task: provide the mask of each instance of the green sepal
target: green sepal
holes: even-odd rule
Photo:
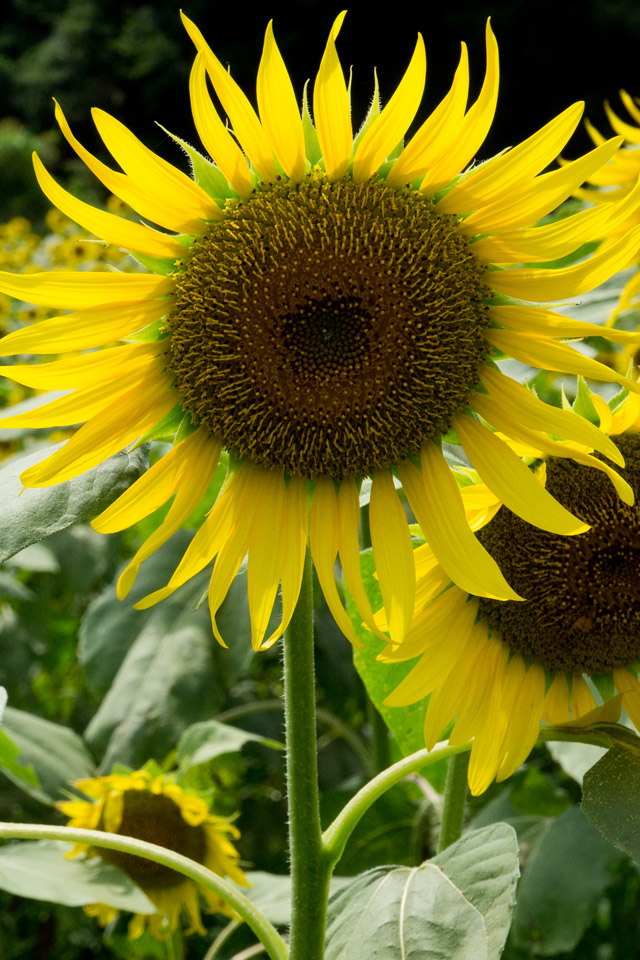
[[[166,334],[166,323],[165,319],[160,319],[128,336],[122,338],[123,342],[133,342],[137,343],[146,342],[156,342],[165,338]]]
[[[597,426],[599,425],[600,420],[594,405],[590,397],[590,391],[583,377],[579,375],[578,380],[578,385],[576,397],[573,404],[573,411],[580,416]]]
[[[600,695],[605,702],[613,698],[616,694],[615,683],[612,673],[606,673],[608,674],[597,675],[591,674],[590,678]]]
[[[374,92],[372,101],[367,114],[354,140],[353,148],[355,152],[362,138],[373,122],[380,115],[381,107],[379,85],[376,71],[374,70]]]
[[[309,81],[306,81],[303,92],[302,123],[306,157],[312,167],[316,166],[322,157],[322,152],[320,147],[318,135],[312,121],[309,109],[307,92]]]
[[[629,394],[628,388],[621,388],[608,402],[610,409],[614,412],[625,402]]]
[[[194,181],[215,200],[237,199],[237,195],[222,173],[214,164],[186,142],[169,131],[159,123],[158,126],[182,148],[190,159]]]
[[[147,430],[137,442],[132,449],[145,443],[153,441],[172,442],[184,418],[184,411],[181,405],[177,404],[160,420]]]
[[[154,273],[160,275],[165,276],[169,275],[175,271],[176,265],[179,261],[174,258],[162,258],[154,257],[134,251],[129,251],[132,258],[145,267]]]

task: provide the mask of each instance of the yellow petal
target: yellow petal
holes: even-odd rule
[[[86,150],[73,135],[59,104],[54,101],[56,118],[65,138],[85,164],[111,192],[117,196],[143,216],[153,222],[178,232],[184,232],[192,225],[194,233],[201,233],[206,225],[200,221],[194,221],[190,224],[183,210],[173,204],[170,195],[157,193],[149,188],[145,181],[133,180],[123,173],[113,170]],[[216,213],[213,209],[212,216]]]
[[[616,688],[620,694],[623,694],[623,702],[624,708],[629,717],[637,729],[640,729],[640,684],[635,676],[623,667],[613,669],[613,676]]]
[[[438,204],[438,209],[445,213],[474,210],[509,194],[549,165],[558,155],[577,126],[584,108],[584,103],[576,103],[568,108],[534,134],[516,146],[479,166],[456,184]]]
[[[421,184],[420,191],[432,194],[446,185],[466,167],[484,141],[493,121],[497,100],[499,81],[499,55],[496,41],[488,19],[486,29],[486,53],[487,63],[484,81],[479,96],[465,116],[452,147],[427,174]]]
[[[571,690],[572,720],[576,720],[595,709],[596,705],[594,697],[583,676],[579,674],[572,675]]]
[[[49,174],[37,155],[33,153],[33,161],[37,179],[42,190],[51,202],[68,217],[106,242],[154,257],[180,259],[184,257],[186,252],[184,247],[172,238],[141,224],[136,223],[100,210],[76,198],[59,186]]]
[[[543,721],[547,724],[552,725],[570,721],[570,699],[567,678],[564,673],[556,674],[547,692],[543,707],[542,716]]]
[[[589,529],[589,525],[578,519],[549,494],[522,460],[511,451],[509,446],[471,417],[464,415],[459,415],[454,418],[452,425],[458,436],[467,455],[485,483],[511,511],[533,525],[557,534],[575,534],[582,533]]]
[[[282,615],[280,624],[270,637],[262,644],[262,648],[266,648],[274,643],[285,631],[289,625],[298,601],[302,581],[307,543],[308,514],[306,481],[301,477],[292,477],[289,482],[286,495],[285,520],[281,536],[285,546],[281,569]]]
[[[388,470],[376,470],[372,481],[369,517],[373,554],[386,613],[389,632],[393,643],[401,643],[413,616],[415,595],[415,575],[412,544],[406,515],[396,492],[391,474]]]
[[[454,582],[473,595],[515,600],[521,599],[506,582],[497,565],[469,528],[457,484],[439,449],[431,442],[423,446],[421,461],[422,473],[407,461],[399,465],[398,474],[415,516],[439,562]]]
[[[430,651],[445,637],[453,636],[453,625],[463,609],[473,610],[471,619],[473,623],[477,610],[477,601],[462,590],[451,583],[449,587],[434,600],[426,605],[415,617],[410,630],[403,642],[395,646],[389,645],[382,650],[378,658],[382,662],[402,662]]]
[[[266,31],[262,56],[259,67],[257,81],[257,99],[260,117],[274,152],[288,178],[298,183],[303,179],[305,171],[305,147],[301,116],[289,74],[274,38],[271,20]]]
[[[320,478],[316,483],[312,499],[309,525],[310,547],[317,576],[326,601],[334,620],[348,639],[357,647],[363,647],[355,632],[350,618],[343,606],[336,586],[334,569],[339,543],[339,520],[338,505],[333,480]]]
[[[166,314],[169,307],[169,301],[150,300],[138,302],[88,308],[79,313],[66,314],[41,321],[32,326],[17,330],[0,340],[0,357],[26,353],[40,354],[73,352],[96,347],[125,337],[160,319]]]
[[[190,98],[194,122],[202,143],[228,182],[243,199],[247,199],[252,191],[252,178],[246,159],[240,148],[220,118],[209,95],[206,84],[205,54],[201,50],[196,56],[190,76]]]
[[[257,649],[261,646],[274,603],[279,582],[281,565],[287,545],[283,536],[286,489],[285,477],[274,470],[255,470],[254,481],[254,492],[258,506],[250,536],[248,563],[248,596],[251,624],[253,649]]]
[[[411,139],[395,162],[385,181],[390,186],[400,186],[410,182],[422,175],[448,152],[458,136],[468,98],[469,74],[467,46],[463,43],[461,47],[461,58],[450,91],[424,122]]]
[[[118,301],[144,301],[165,295],[172,290],[173,283],[171,279],[154,275],[87,272],[52,271],[20,275],[0,272],[0,291],[29,303],[39,304],[60,309],[72,309],[112,304]]]
[[[197,50],[204,52],[207,70],[216,93],[230,121],[234,132],[253,165],[263,179],[273,181],[276,175],[274,160],[268,137],[247,97],[209,47],[200,31],[185,14],[181,13],[183,23]]]
[[[489,329],[485,332],[486,339],[504,353],[526,364],[548,370],[554,370],[607,382],[618,383],[634,392],[640,393],[640,384],[596,360],[589,357],[568,345],[530,335],[505,330]]]
[[[358,491],[355,480],[346,478],[340,485],[338,492],[339,540],[339,553],[345,581],[357,607],[358,611],[369,628],[382,639],[389,640],[378,628],[374,620],[369,600],[363,585],[360,562],[360,549],[358,537],[359,521],[359,500]]]
[[[346,11],[342,11],[334,22],[329,36],[314,85],[313,98],[314,118],[326,173],[331,181],[339,179],[347,169],[351,156],[353,140],[350,99],[335,45]]]
[[[482,725],[474,731],[474,740],[471,752],[468,775],[470,791],[473,796],[479,795],[487,789],[497,774],[501,756],[501,750],[508,721],[507,711],[513,701],[514,687],[507,682],[508,651],[505,645],[501,643],[495,663],[488,694],[488,703],[484,714]]]
[[[496,778],[499,782],[506,779],[524,763],[534,746],[539,735],[541,716],[545,695],[545,670],[538,664],[531,664],[525,674],[520,686],[511,720],[507,727],[504,745],[504,752]]]
[[[353,165],[353,180],[357,183],[363,182],[375,174],[382,163],[402,139],[414,118],[420,104],[424,89],[426,74],[426,56],[422,37],[419,33],[416,46],[410,63],[399,85],[387,104],[362,137],[355,153]]]
[[[581,338],[606,335],[606,339],[622,343],[640,343],[640,331],[626,331],[608,328],[604,332],[602,326],[570,318],[535,306],[514,304],[492,306],[490,310],[492,319],[505,328],[525,334],[556,338]]]
[[[222,218],[222,212],[213,199],[187,175],[150,150],[122,123],[104,111],[94,108],[91,115],[107,148],[131,180],[141,186],[144,190],[162,198],[167,205],[181,210],[183,216],[179,232],[202,233],[202,220],[214,220]]]
[[[609,102],[605,100],[605,110],[610,123],[613,130],[620,135],[625,138],[628,142],[636,144],[640,143],[640,130],[637,128],[621,120],[610,106]]]
[[[486,366],[482,373],[482,380],[491,397],[503,405],[505,409],[514,411],[516,417],[525,425],[536,431],[545,431],[596,449],[620,466],[624,466],[624,459],[613,442],[597,427],[571,411],[554,407],[538,399],[527,387],[504,375],[496,369]],[[477,391],[472,401],[475,407],[479,395]]]
[[[139,369],[164,352],[162,346],[157,343],[144,343],[122,345],[100,351],[42,364],[25,364],[3,365],[1,374],[8,379],[41,390],[66,390],[90,387],[95,388],[99,383],[104,383]]]
[[[175,405],[176,397],[170,388],[173,377],[157,371],[152,377],[146,372],[135,387],[120,395],[107,407],[81,427],[63,447],[51,456],[30,468],[21,475],[23,485],[40,487],[54,485],[77,476],[102,462],[136,440],[155,423],[162,419]]]

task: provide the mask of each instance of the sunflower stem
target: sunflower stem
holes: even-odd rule
[[[289,823],[289,851],[292,883],[291,902],[290,960],[322,960],[324,954],[325,926],[330,874],[330,865],[323,852],[319,806],[315,701],[312,569],[310,552],[307,548],[302,584],[298,602],[283,643],[286,747],[286,771]]]
[[[231,906],[253,931],[264,946],[271,960],[288,960],[287,945],[274,927],[262,913],[240,890],[235,884],[221,877],[195,861],[173,851],[149,842],[104,831],[42,824],[12,823],[0,822],[0,838],[43,839],[57,840],[69,843],[87,844],[92,847],[109,849],[142,857],[171,868],[215,893]]]
[[[460,838],[464,820],[465,805],[467,793],[467,783],[469,759],[469,752],[451,755],[448,761],[443,802],[442,817],[438,848],[439,853]]]

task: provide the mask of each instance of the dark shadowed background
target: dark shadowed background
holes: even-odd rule
[[[153,123],[155,119],[184,139],[196,142],[188,98],[188,74],[194,50],[179,20],[179,3],[133,3],[126,0],[10,0],[0,31],[0,117],[15,118],[0,125],[0,216],[24,212],[24,203],[38,205],[28,156],[36,145],[57,174],[88,192],[93,188],[53,127],[52,95],[60,101],[77,135],[87,146],[101,152],[88,110],[95,105],[114,113],[148,144],[178,162],[179,152]],[[608,129],[601,101],[609,97],[617,105],[620,87],[640,95],[640,2],[585,0],[579,4],[560,0],[495,0],[491,3],[456,0],[438,4],[426,2],[385,3],[383,14],[374,14],[372,3],[352,2],[337,46],[344,66],[354,68],[352,90],[356,127],[370,101],[374,66],[378,70],[383,98],[389,98],[411,55],[418,30],[424,34],[428,59],[428,82],[423,111],[433,107],[448,89],[458,60],[461,39],[469,45],[473,93],[477,91],[484,73],[484,24],[491,14],[501,53],[501,90],[496,121],[481,155],[486,157],[524,138],[577,98],[587,100],[587,115],[604,130]],[[197,22],[221,60],[230,64],[234,76],[252,97],[266,22],[273,16],[276,37],[299,93],[305,80],[315,74],[332,20],[341,8],[318,0],[274,0],[269,4],[184,0],[184,11]],[[571,156],[588,148],[590,141],[580,129],[567,152]]]

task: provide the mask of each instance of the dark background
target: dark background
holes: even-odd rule
[[[18,122],[0,127],[0,216],[20,212],[20,203],[37,204],[28,155],[36,145],[57,175],[70,180],[84,177],[70,150],[53,131],[52,95],[60,101],[77,136],[98,154],[101,149],[89,116],[90,106],[99,106],[115,114],[149,145],[179,163],[180,153],[153,123],[155,119],[183,138],[197,143],[188,101],[188,76],[194,50],[179,20],[179,3],[132,3],[121,0],[10,0],[0,31],[0,117],[12,117]],[[383,99],[389,99],[411,56],[418,30],[425,36],[429,72],[422,116],[448,91],[458,59],[461,39],[469,45],[473,94],[478,90],[484,74],[484,24],[491,14],[501,53],[501,89],[496,120],[480,157],[486,157],[526,137],[574,100],[587,100],[587,115],[604,131],[609,132],[601,101],[607,97],[619,108],[618,89],[640,95],[640,2],[603,0],[569,3],[564,0],[474,2],[459,0],[441,3],[385,3],[383,14],[374,14],[372,3],[352,2],[337,45],[344,68],[354,67],[352,91],[355,128],[366,110],[372,93],[374,67],[378,68]],[[314,78],[331,23],[341,7],[317,0],[275,1],[267,5],[205,0],[184,0],[184,11],[195,20],[222,61],[231,64],[233,75],[252,97],[266,22],[272,16],[277,40],[299,93],[306,78]],[[589,148],[590,142],[581,128],[566,152],[569,157]]]

